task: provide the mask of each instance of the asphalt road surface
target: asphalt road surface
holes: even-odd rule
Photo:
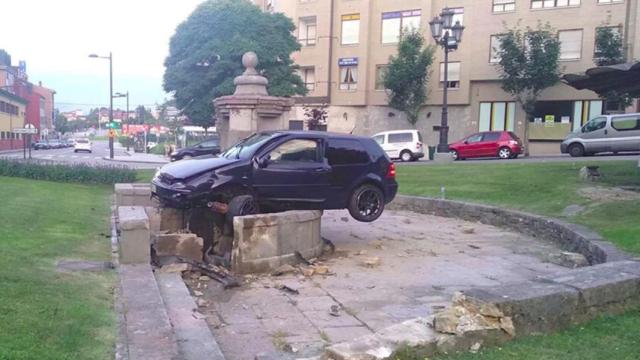
[[[120,162],[114,162],[103,159],[109,156],[109,150],[108,141],[92,141],[92,153],[82,152],[75,153],[73,147],[68,148],[44,150],[31,150],[31,154],[33,159],[45,161],[51,161],[61,163],[83,163],[88,165],[119,166],[124,166],[134,168],[155,168],[161,165],[151,164]],[[23,151],[15,152],[0,154],[0,157],[22,159],[23,157]],[[114,156],[127,156],[125,149],[120,147],[119,144],[115,144],[114,151]]]
[[[566,162],[570,161],[574,162],[603,161],[618,161],[623,160],[640,161],[640,153],[627,153],[614,155],[610,153],[606,153],[593,156],[588,156],[575,158],[568,155],[569,154],[557,155],[545,155],[525,157],[519,157],[516,159],[512,159],[504,160],[496,158],[467,159],[460,161],[455,161],[454,164],[489,164],[502,163],[506,164],[519,163],[534,163],[557,162]],[[403,163],[401,164],[414,166],[435,164],[431,161],[423,159],[419,161]]]

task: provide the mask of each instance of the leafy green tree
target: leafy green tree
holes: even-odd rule
[[[150,112],[150,111],[140,104],[135,110],[136,116],[135,123],[138,124],[156,124],[157,122],[156,120]]]
[[[201,4],[177,29],[170,42],[170,53],[165,61],[164,88],[167,92],[171,92],[176,101],[176,105],[194,124],[206,127],[214,124],[214,109],[212,101],[217,97],[233,94],[234,88],[233,79],[244,71],[241,61],[242,56],[245,52],[252,51],[258,55],[260,62],[258,70],[269,79],[269,91],[271,95],[280,96],[305,95],[306,91],[303,81],[295,72],[296,68],[291,59],[290,55],[301,47],[292,34],[295,28],[291,20],[282,14],[265,13],[247,0],[208,0]]]
[[[59,132],[63,134],[64,134],[69,131],[68,120],[63,114],[59,113],[57,113],[55,119],[55,129]]]
[[[388,93],[389,105],[398,110],[405,112],[408,121],[414,126],[418,120],[419,111],[427,99],[426,87],[430,72],[430,68],[433,62],[434,49],[430,46],[425,46],[425,39],[418,31],[412,30],[403,34],[398,45],[398,55],[390,57],[388,66],[383,75],[383,80],[384,86]]]
[[[619,31],[613,30],[617,28],[607,26],[597,28],[595,45],[596,51],[594,55],[594,63],[598,66],[607,66],[620,64],[626,61],[624,50],[624,46],[623,39]],[[613,90],[600,95],[607,105],[606,108],[609,110],[623,110],[632,104],[633,98],[628,93],[624,93]]]
[[[527,117],[524,130],[525,156],[528,156],[529,130],[529,123],[534,115],[535,106],[542,91],[557,84],[560,80],[561,71],[559,63],[560,45],[556,32],[548,25],[539,25],[535,28],[528,27],[523,30],[517,28],[509,29],[501,38],[500,47],[498,51],[500,59],[497,66],[501,81],[501,86],[504,91],[512,95],[525,112]]]

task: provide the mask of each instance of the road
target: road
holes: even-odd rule
[[[93,141],[93,153],[80,152],[75,154],[73,147],[60,149],[40,150],[36,151],[32,149],[31,153],[33,159],[47,161],[51,161],[61,163],[83,163],[89,165],[116,166],[124,166],[132,168],[138,168],[142,169],[149,168],[153,169],[161,166],[156,164],[148,164],[132,162],[114,162],[103,159],[109,156],[109,152],[108,141]],[[0,154],[0,157],[19,159],[23,159],[23,151]],[[126,150],[115,143],[114,156],[127,156]]]
[[[635,161],[640,161],[640,153],[626,153],[617,155],[609,154],[605,154],[575,158],[568,155],[545,155],[525,157],[521,157],[514,159],[505,160],[494,158],[468,159],[454,162],[454,164],[490,164],[501,163],[505,164],[522,163],[535,163],[558,162],[571,162],[616,161],[624,160]],[[420,161],[405,163],[401,163],[404,165],[416,166],[423,165],[430,165],[437,164],[432,161],[426,160],[420,160]]]

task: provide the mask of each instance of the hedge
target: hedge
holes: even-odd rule
[[[126,183],[135,182],[136,178],[136,174],[135,170],[123,167],[111,166],[91,166],[84,164],[59,164],[35,162],[29,162],[20,160],[0,159],[0,176],[15,177],[20,177],[38,180],[43,180],[61,182],[67,182],[97,184],[103,184]]]

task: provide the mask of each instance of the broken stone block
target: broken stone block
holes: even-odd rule
[[[454,334],[456,333],[459,321],[459,317],[453,308],[447,308],[447,309],[438,313],[434,314],[434,323],[433,321],[434,328],[438,333]]]
[[[174,264],[170,264],[163,266],[160,270],[160,272],[167,273],[180,273],[191,270],[190,269],[190,265],[185,263],[172,263]]]
[[[203,239],[194,234],[186,233],[174,234],[159,234],[155,235],[153,245],[157,256],[176,256],[202,262],[203,254]]]
[[[381,261],[379,257],[370,257],[372,258],[367,258],[363,260],[362,265],[366,267],[373,268],[379,266]]]
[[[588,259],[583,255],[578,253],[568,252],[562,252],[558,254],[550,254],[548,258],[549,262],[561,266],[571,268],[576,268],[588,266],[590,265]]]

